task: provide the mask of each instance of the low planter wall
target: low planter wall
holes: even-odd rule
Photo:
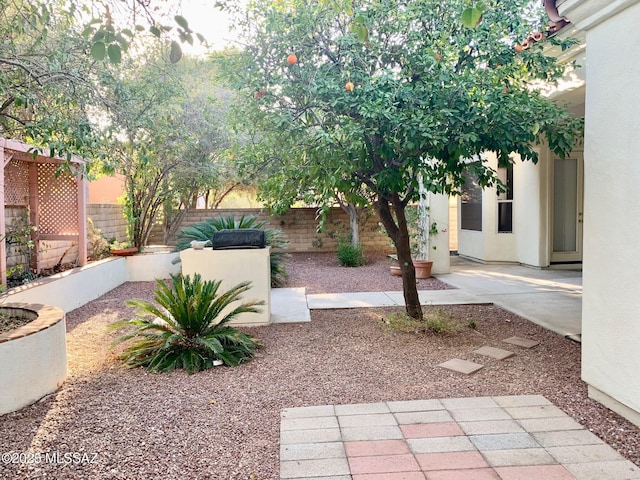
[[[127,281],[153,281],[157,278],[169,278],[170,274],[176,274],[180,273],[181,267],[180,263],[172,263],[179,258],[179,252],[152,252],[130,256],[125,258],[127,269]]]
[[[66,313],[87,303],[101,296],[127,281],[127,264],[124,258],[117,258],[113,257],[91,263],[87,265],[69,270],[11,289],[7,293],[8,299],[12,302],[34,303],[52,305],[61,309]]]
[[[34,318],[30,323],[0,335],[0,408],[0,415],[16,410],[33,403],[44,396],[57,390],[67,377],[66,330],[65,313],[59,308],[46,305],[18,303],[7,303],[2,305],[1,310],[19,311]]]
[[[161,252],[157,253],[140,254],[129,257],[111,257],[76,268],[9,290],[6,295],[11,302],[35,303],[52,305],[62,309],[65,313],[75,309],[105,294],[111,290],[128,281],[152,281],[158,278],[169,278],[170,273],[180,273],[180,263],[172,264],[173,260],[180,257],[177,252]]]

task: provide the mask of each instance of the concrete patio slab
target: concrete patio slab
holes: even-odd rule
[[[395,417],[390,412],[385,414],[376,414],[354,415],[338,416],[338,420],[341,428],[379,426],[396,425]]]
[[[461,359],[456,359],[449,360],[438,365],[438,366],[458,373],[462,373],[468,375],[473,373],[483,368],[484,366],[476,363]]]
[[[552,405],[546,405],[542,406],[533,406],[511,407],[505,407],[505,410],[515,419],[540,418],[560,417],[564,417],[565,413],[560,409]]]
[[[298,408],[284,409],[281,413],[281,418],[302,418],[315,417],[334,416],[336,412],[336,407],[332,405],[323,405],[319,406],[299,407]]]
[[[444,410],[444,406],[439,400],[433,399],[428,400],[421,400],[399,401],[392,401],[386,403],[390,411],[395,413],[402,412],[428,411],[431,410]]]
[[[451,273],[438,275],[437,278],[463,291],[495,304],[537,324],[562,335],[573,335],[581,333],[581,323],[582,275],[581,271],[563,270],[539,269],[513,264],[484,264],[453,256],[451,260]]]
[[[544,448],[523,448],[521,449],[493,450],[484,451],[483,454],[485,458],[492,467],[511,466],[542,465],[549,465],[558,463]]]
[[[449,409],[455,420],[461,422],[483,421],[506,420],[510,420],[511,418],[509,414],[503,409],[499,407],[489,407],[487,408],[476,408],[454,409]]]
[[[524,432],[524,429],[517,424],[514,420],[486,420],[482,421],[458,422],[462,430],[468,435],[498,434],[517,433]]]
[[[309,322],[311,321],[309,309],[307,303],[307,298],[305,292],[305,287],[301,288],[272,288],[270,293],[271,307],[271,321],[274,323],[286,323]]]
[[[281,445],[281,479],[312,480],[469,480],[640,480],[640,469],[549,402],[545,397],[535,395],[420,400],[351,405],[306,407],[286,409],[282,412]],[[319,422],[327,422],[325,415],[332,411],[334,415],[327,425],[339,423],[346,418],[357,427],[316,429],[311,415],[317,412]],[[537,418],[477,421],[457,421],[451,419],[471,416],[475,418],[510,417],[509,410],[517,416]],[[433,414],[443,414],[450,420],[438,423],[425,423],[421,421]],[[318,432],[333,432],[321,441]],[[384,426],[370,420],[384,417]],[[292,434],[298,435],[297,442],[292,442]],[[388,419],[395,419],[396,423],[387,425]],[[350,415],[337,415],[338,409]],[[309,423],[298,423],[301,418]],[[305,424],[308,430],[300,429]]]
[[[365,415],[387,413],[391,411],[387,405],[383,403],[379,403],[375,404],[357,404],[335,405],[335,415],[339,416],[346,415]]]
[[[285,445],[281,445],[280,452],[280,457],[281,461],[298,460],[323,459],[332,458],[345,458],[346,456],[344,445],[342,442],[328,442],[324,443],[293,444]]]
[[[449,398],[440,400],[444,407],[449,410],[455,410],[479,408],[494,408],[499,406],[499,405],[495,397],[463,397],[461,398]]]
[[[479,451],[494,450],[499,450],[525,448],[535,448],[539,446],[535,439],[528,433],[511,433],[507,434],[499,434],[471,435],[469,438]]]
[[[281,462],[281,479],[295,479],[313,476],[344,475],[350,472],[349,466],[346,458],[330,458],[332,459],[308,460],[285,461]]]
[[[532,435],[541,446],[546,447],[564,446],[585,445],[601,444],[601,439],[591,432],[586,430],[570,430],[566,431],[542,432],[533,433]]]
[[[448,411],[444,410],[428,410],[424,411],[399,412],[394,415],[399,425],[418,424],[424,424],[448,422],[452,422],[453,419]]]
[[[518,407],[527,406],[554,405],[547,399],[541,395],[519,395],[517,396],[505,396],[493,397],[493,399],[497,405],[504,407]]]
[[[624,460],[617,461],[593,462],[570,464],[564,466],[574,475],[577,480],[636,480],[640,479],[640,468],[628,461]]]

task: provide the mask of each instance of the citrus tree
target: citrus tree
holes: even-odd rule
[[[339,177],[367,187],[372,203],[396,249],[402,273],[407,314],[422,319],[404,209],[419,198],[418,173],[429,191],[447,193],[458,191],[468,170],[473,172],[482,186],[496,185],[495,173],[480,154],[495,151],[501,165],[511,163],[514,151],[524,160],[537,161],[536,143],[546,141],[554,152],[563,156],[576,140],[580,123],[533,88],[537,83],[554,81],[564,70],[543,52],[544,39],[525,51],[519,47],[520,40],[543,27],[541,14],[529,0],[488,1],[469,11],[467,0],[408,0],[350,1],[255,0],[243,20],[244,48],[225,59],[229,79],[241,92],[245,121],[263,126],[263,149],[253,149],[254,160],[270,161],[270,168],[291,169],[291,161],[307,172],[316,172],[314,184],[322,189]],[[277,153],[277,138],[284,139],[285,150]],[[296,146],[298,154],[287,156]],[[339,156],[322,153],[340,152]]]

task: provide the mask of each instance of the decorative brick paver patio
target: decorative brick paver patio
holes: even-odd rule
[[[281,479],[316,480],[608,480],[640,480],[640,469],[552,404],[542,395],[527,395],[388,402],[353,405],[332,405],[286,409],[281,414]]]

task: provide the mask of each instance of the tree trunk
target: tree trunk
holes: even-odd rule
[[[391,206],[388,200],[380,198],[374,204],[381,221],[388,234],[395,246],[398,259],[398,263],[401,270],[403,282],[403,291],[406,311],[409,316],[421,321],[423,320],[423,314],[419,299],[414,265],[411,256],[410,241],[405,213],[405,206],[397,194],[393,194],[391,200]],[[392,205],[397,219],[397,225],[394,219],[391,210]]]
[[[360,214],[359,210],[356,206],[351,204],[341,205],[344,211],[348,214],[349,218],[349,223],[351,244],[357,248],[360,242],[359,237],[359,220]]]

